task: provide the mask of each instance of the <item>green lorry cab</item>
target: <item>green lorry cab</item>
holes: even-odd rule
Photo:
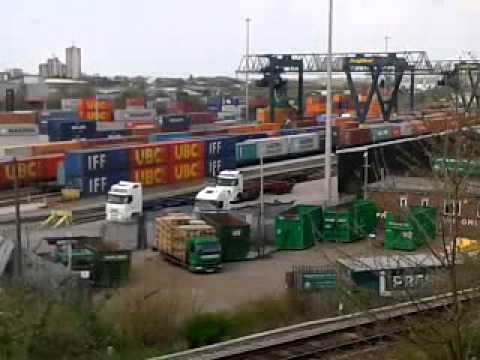
[[[222,261],[221,257],[222,253],[220,241],[216,236],[203,236],[199,237],[194,237],[190,239],[187,248],[187,265],[191,272],[214,272],[220,270],[222,267]]]

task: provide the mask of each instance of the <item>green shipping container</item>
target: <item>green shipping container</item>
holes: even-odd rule
[[[123,286],[128,282],[130,275],[131,255],[131,251],[127,250],[121,250],[119,251],[108,251],[98,252],[96,257],[93,278],[96,287],[113,288]]]
[[[201,218],[216,229],[216,236],[220,241],[222,248],[222,261],[226,262],[233,261],[238,261],[246,259],[250,250],[251,243],[250,238],[250,225],[247,223],[227,213],[221,213],[215,214],[202,214]]]
[[[323,223],[323,213],[321,207],[309,205],[299,205],[292,208],[276,217],[275,222],[275,227],[276,231],[275,236],[277,248],[280,250],[300,250],[308,248],[314,245],[315,240],[320,240]]]
[[[392,133],[392,127],[388,125],[372,125],[370,127],[374,143],[390,140],[393,138]]]
[[[235,154],[238,165],[248,165],[257,163],[259,158],[257,152],[257,143],[252,143],[247,140],[247,141],[240,143],[236,144],[236,154]]]
[[[450,158],[438,158],[433,160],[433,170],[439,172],[443,172],[445,169],[449,172],[458,174],[459,176],[463,176],[480,177],[480,162],[476,161],[462,160],[458,160]]]

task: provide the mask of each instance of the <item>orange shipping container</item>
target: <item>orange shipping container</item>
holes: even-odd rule
[[[257,127],[257,131],[261,132],[266,131],[273,131],[280,130],[281,128],[281,124],[277,123],[264,123],[266,124],[262,124]]]
[[[45,155],[59,153],[65,153],[70,151],[79,150],[83,147],[80,141],[66,141],[64,142],[55,142],[49,143],[35,144],[31,146],[32,150],[32,155],[35,156]]]
[[[130,170],[130,177],[131,181],[136,182],[140,182],[145,187],[164,185],[168,183],[168,178],[169,170],[167,166],[152,166],[154,167],[149,167],[133,169]]]
[[[204,178],[205,172],[205,161],[201,160],[190,162],[184,162],[176,163],[172,164],[169,170],[169,182],[173,184],[197,180]]]

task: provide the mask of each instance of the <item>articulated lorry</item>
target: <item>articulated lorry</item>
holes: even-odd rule
[[[242,173],[237,170],[226,170],[220,172],[216,179],[216,186],[209,186],[200,191],[196,196],[195,201],[195,211],[200,213],[207,212],[211,212],[228,211],[232,209],[232,205],[246,201],[252,201],[259,197],[261,190],[261,184],[260,180],[253,180],[245,181]],[[290,193],[294,185],[292,182],[271,180],[264,180],[264,192],[278,195],[283,194]]]
[[[142,184],[128,181],[120,181],[119,183],[112,186],[108,193],[106,207],[106,220],[111,221],[126,222],[142,214],[143,210],[143,197]]]

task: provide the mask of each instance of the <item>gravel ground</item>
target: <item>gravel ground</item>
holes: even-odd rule
[[[185,293],[185,291],[191,292],[202,309],[206,311],[223,310],[257,298],[266,295],[275,295],[285,291],[285,273],[295,265],[330,265],[335,263],[336,259],[355,256],[381,255],[386,253],[380,246],[374,246],[368,241],[362,241],[357,243],[340,245],[329,243],[319,244],[310,249],[301,251],[285,251],[272,253],[268,258],[249,261],[230,263],[225,264],[221,272],[214,274],[193,274],[184,269],[164,261],[158,253],[151,251],[136,252],[133,258],[133,275],[130,287],[135,288],[143,288],[146,293],[157,289],[169,289]]]

